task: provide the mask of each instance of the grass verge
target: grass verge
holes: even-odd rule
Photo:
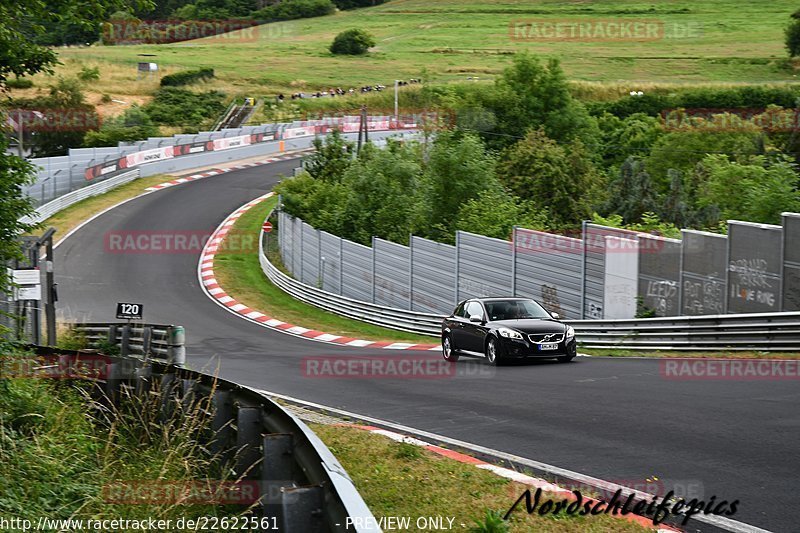
[[[137,196],[143,193],[145,188],[171,180],[170,176],[161,174],[143,178],[139,178],[114,189],[106,193],[91,197],[81,201],[55,214],[41,223],[42,228],[54,227],[56,231],[55,237],[58,242],[73,229],[92,216],[120,202]]]
[[[629,521],[605,515],[586,517],[575,516],[529,515],[525,512],[524,503],[514,511],[507,523],[508,529],[501,527],[487,528],[487,512],[495,512],[503,516],[527,487],[469,465],[444,457],[410,444],[395,442],[385,437],[350,427],[312,424],[311,428],[323,441],[343,465],[375,517],[411,517],[411,531],[428,530],[415,524],[419,517],[437,517],[454,518],[452,529],[461,531],[562,532],[630,532],[653,531]],[[557,502],[562,498],[552,497]]]
[[[437,342],[437,338],[393,330],[345,318],[298,301],[271,283],[263,273],[259,262],[257,246],[235,246],[232,240],[229,247],[224,241],[215,257],[214,266],[216,279],[226,292],[244,304],[267,315],[286,322],[334,334],[370,340],[386,340],[400,342],[432,344]],[[268,213],[276,206],[277,198],[272,197],[248,211],[237,220],[229,234],[235,235],[239,242],[257,242],[261,226]],[[248,235],[255,235],[256,239],[248,239]]]
[[[178,503],[169,489],[190,483],[202,486],[210,479],[224,481],[227,469],[206,451],[199,439],[210,420],[207,407],[199,403],[176,408],[173,417],[161,421],[161,397],[154,389],[148,397],[123,396],[119,408],[99,400],[92,392],[93,383],[28,377],[4,377],[0,382],[0,498],[0,517],[29,520],[36,524],[39,517],[61,520],[71,519],[82,520],[128,519],[132,520],[194,518],[205,516],[232,516],[243,513],[244,508],[200,502]],[[30,358],[29,354],[14,353],[3,349],[4,363],[13,358]],[[50,526],[54,530],[78,530],[73,526]]]

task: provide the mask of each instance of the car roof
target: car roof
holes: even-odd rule
[[[474,300],[483,302],[504,301],[517,300],[515,301],[528,300],[533,300],[533,298],[521,297],[492,297],[488,298],[474,298],[470,300]]]

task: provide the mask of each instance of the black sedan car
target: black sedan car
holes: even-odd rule
[[[491,364],[498,365],[511,360],[529,358],[554,358],[561,362],[570,362],[577,355],[577,345],[573,328],[557,320],[559,315],[550,313],[534,300],[525,298],[481,298],[466,300],[460,303],[449,317],[445,318],[442,325],[442,345],[444,359],[454,363],[461,355],[483,357]]]

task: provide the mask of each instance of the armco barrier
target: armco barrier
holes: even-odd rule
[[[92,370],[100,370],[89,377],[101,386],[107,397],[120,401],[133,395],[149,395],[160,391],[161,416],[182,412],[181,407],[203,400],[209,401],[212,409],[207,445],[210,451],[232,461],[234,480],[252,484],[258,499],[250,509],[261,528],[247,528],[248,531],[282,531],[286,533],[319,533],[345,531],[380,533],[377,522],[344,469],[326,446],[306,425],[267,396],[253,389],[207,374],[159,362],[101,355],[90,351],[79,352],[36,347],[37,356],[46,360],[44,366],[51,369],[82,369],[89,363]]]
[[[732,351],[745,350],[772,351],[797,351],[800,347],[800,311],[786,313],[725,315],[618,320],[567,320],[575,329],[580,345],[585,348],[628,348],[640,350],[684,350]],[[434,336],[440,336],[442,315],[395,309],[338,295],[301,282],[285,274],[269,261],[263,250],[264,234],[262,230],[260,242],[259,258],[263,272],[271,282],[295,298],[339,315],[390,328]]]
[[[137,355],[144,358],[157,360],[182,367],[185,363],[185,332],[182,326],[169,325],[86,323],[67,324],[69,328],[82,336],[93,346],[107,344],[119,346],[121,356]]]
[[[93,196],[106,193],[112,189],[134,180],[138,178],[140,174],[138,168],[90,186],[81,188],[59,197],[37,208],[32,216],[21,219],[22,222],[31,223],[38,223],[52,216],[58,212],[74,204]]]

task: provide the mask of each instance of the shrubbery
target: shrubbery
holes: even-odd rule
[[[354,9],[358,8],[369,7],[382,4],[389,0],[333,0],[337,8],[343,10]]]
[[[28,78],[22,78],[19,77],[15,78],[6,79],[5,84],[8,88],[17,89],[23,89],[30,88],[34,85],[32,80]]]
[[[800,88],[792,87],[747,86],[732,88],[701,88],[684,90],[671,94],[645,94],[641,96],[627,96],[615,101],[590,103],[587,107],[593,115],[598,116],[606,112],[622,118],[638,113],[654,116],[660,115],[664,111],[681,108],[692,109],[715,109],[719,110],[737,108],[764,109],[771,105],[776,105],[789,108],[796,106],[796,100],[800,95]]]
[[[315,17],[328,15],[335,12],[336,6],[329,0],[284,0],[251,13],[254,18],[270,22]]]
[[[160,84],[162,87],[175,86],[181,86],[212,78],[215,76],[213,68],[202,68],[200,69],[183,71],[167,75],[161,78]]]
[[[217,117],[225,111],[224,94],[218,91],[210,91],[202,93],[195,93],[187,90],[174,87],[166,87],[158,90],[153,100],[142,108],[154,123],[172,126],[190,125],[198,128],[203,124]]]
[[[370,47],[374,47],[376,43],[372,35],[361,29],[350,29],[342,32],[337,35],[330,47],[331,53],[339,55],[362,55],[367,53]]]
[[[138,141],[158,134],[158,128],[153,122],[148,114],[141,108],[137,106],[133,106],[122,115],[118,117],[107,119],[103,122],[100,130],[88,132],[84,138],[84,147],[95,147],[114,146],[121,142],[129,142]]]

